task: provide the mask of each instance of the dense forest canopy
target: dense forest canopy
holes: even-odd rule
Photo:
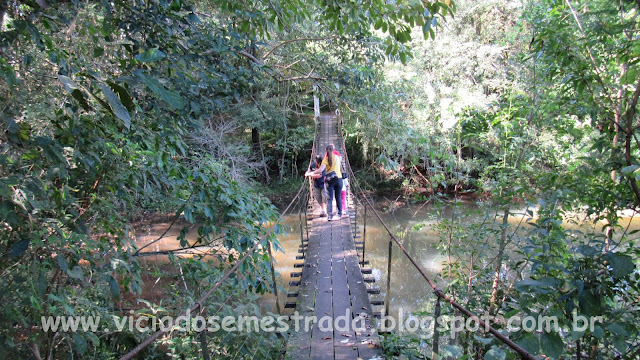
[[[118,358],[145,338],[136,332],[44,333],[39,320],[46,315],[97,315],[117,321],[131,310],[172,314],[191,305],[237,258],[263,237],[278,211],[264,193],[297,188],[308,161],[314,132],[313,95],[319,96],[324,110],[341,113],[350,161],[362,183],[378,191],[402,190],[410,201],[475,198],[500,220],[492,226],[478,226],[455,220],[439,224],[446,254],[472,254],[472,264],[449,263],[442,275],[449,280],[448,292],[475,312],[553,314],[569,325],[572,312],[606,318],[594,331],[555,333],[514,333],[509,335],[530,352],[554,358],[637,358],[640,351],[637,305],[640,280],[634,236],[621,221],[640,206],[638,120],[640,39],[637,1],[510,1],[504,0],[380,1],[221,1],[80,1],[0,1],[0,300],[0,357],[41,358]],[[220,245],[226,250],[215,262],[170,256],[170,264],[182,274],[143,266],[133,239],[133,224],[149,212],[184,219],[181,247]],[[254,295],[270,291],[268,254],[257,251],[209,305],[228,313],[257,312]],[[217,357],[276,358],[282,356],[276,334],[217,334],[209,345]],[[477,358],[515,358],[515,354],[488,337],[463,333],[445,351]],[[144,351],[144,358],[197,357],[196,334],[169,337]],[[520,239],[506,228],[514,206],[526,205],[535,231]],[[563,221],[576,215],[598,224],[601,234],[578,235],[563,228]],[[162,301],[139,300],[146,282],[162,277],[171,278]],[[190,224],[198,224],[198,241],[194,244],[183,239]],[[419,356],[409,343],[394,355]],[[485,246],[467,246],[486,238]],[[227,300],[242,302],[242,306],[231,307]]]

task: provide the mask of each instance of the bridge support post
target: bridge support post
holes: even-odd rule
[[[267,240],[267,246],[269,258],[270,265],[270,269],[273,286],[274,292],[274,294],[276,298],[276,308],[278,312],[278,315],[282,313],[279,301],[279,295],[276,278],[273,257],[271,247],[271,242]]]
[[[357,235],[358,221],[358,203],[356,194],[353,189],[352,181],[354,180],[353,177],[353,173],[349,174],[352,178],[349,180],[351,193],[352,195],[352,201],[354,205],[354,211],[353,209],[354,218],[354,222],[351,226],[354,242]]]
[[[309,233],[308,214],[308,206],[310,198],[310,194],[303,199],[304,209],[304,217],[305,225],[304,227],[306,231],[306,236],[308,242],[309,240]]]
[[[301,240],[301,247],[304,247],[304,235],[303,226],[302,213],[302,209],[300,209],[299,213],[299,217],[300,225],[299,225]],[[306,212],[306,207],[305,210]],[[306,217],[305,220],[306,222]]]
[[[366,251],[365,253],[366,245],[366,235],[367,215],[367,207],[366,203],[363,203],[364,209],[363,222],[363,226],[362,245],[363,245],[362,252],[362,259],[364,265]]]
[[[385,298],[385,316],[388,317],[390,310],[390,301],[391,279],[391,273],[392,257],[393,241],[390,237],[388,244],[388,251],[387,274],[387,284]],[[385,324],[385,327],[389,328],[389,324]]]
[[[208,348],[207,336],[207,332],[208,331],[204,330],[200,332],[199,333],[199,337],[202,353],[202,359],[205,360],[210,360],[210,356]],[[206,318],[207,314],[206,307],[201,307],[202,313],[205,318]],[[198,320],[198,327],[201,328],[204,326],[202,320]]]
[[[432,350],[432,360],[439,360],[439,342],[438,321],[441,312],[440,297],[436,297],[436,301],[434,319],[434,330]]]
[[[313,86],[314,100],[314,115],[316,119],[319,118],[320,114],[320,112],[319,99],[317,94],[318,92],[318,86],[316,85]]]

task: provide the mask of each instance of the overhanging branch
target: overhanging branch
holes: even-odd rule
[[[269,55],[271,55],[274,51],[282,46],[283,46],[290,43],[304,41],[318,41],[334,39],[338,38],[340,36],[329,36],[327,37],[322,37],[310,38],[312,37],[304,38],[292,39],[284,41],[276,45],[265,53],[262,57],[262,60],[266,59]]]

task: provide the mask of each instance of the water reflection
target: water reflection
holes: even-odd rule
[[[218,261],[217,255],[225,256],[227,252],[223,246],[222,242],[215,242],[210,246],[205,247],[201,246],[190,249],[175,252],[174,250],[182,248],[179,239],[181,231],[186,231],[184,241],[190,246],[194,245],[198,239],[197,224],[191,224],[183,220],[179,220],[172,224],[172,219],[150,220],[135,228],[134,234],[136,247],[142,249],[139,261],[142,267],[147,270],[143,278],[145,285],[143,291],[142,298],[152,301],[161,300],[164,289],[168,286],[183,286],[183,281],[180,275],[181,269],[170,262],[168,251],[180,257],[197,257],[206,260]],[[280,304],[283,308],[287,299],[286,295],[289,290],[290,272],[302,270],[295,269],[294,264],[301,261],[295,259],[300,243],[300,224],[303,219],[302,215],[286,215],[281,222],[284,233],[278,237],[280,244],[280,249],[273,249],[274,260],[279,288]],[[272,293],[262,296],[259,302],[263,311],[277,312],[275,298]],[[290,298],[291,302],[296,298]]]
[[[298,272],[303,270],[300,268],[294,268],[294,264],[303,262],[296,259],[301,241],[301,236],[307,237],[306,229],[304,227],[304,220],[301,216],[297,215],[287,215],[280,220],[283,227],[284,233],[278,237],[281,247],[281,251],[273,251],[274,267],[279,275],[277,281],[279,285],[279,300],[282,312],[287,313],[284,308],[285,302],[290,301],[294,302],[297,298],[287,298],[287,292],[296,291],[289,286],[289,281],[300,278],[291,278],[291,272]],[[263,311],[267,311],[276,312],[276,306],[275,295],[271,294],[266,294],[261,297],[259,303]],[[302,231],[300,224],[303,224]]]
[[[443,204],[426,206],[407,204],[397,207],[384,202],[376,205],[383,220],[413,258],[440,289],[446,287],[446,281],[438,276],[448,259],[437,246],[442,239],[446,240],[449,234],[443,232],[437,225],[444,221],[453,221],[468,228],[474,225],[481,229],[499,229],[502,222],[502,211],[495,211],[484,209],[474,203]],[[432,309],[435,301],[432,289],[400,249],[394,243],[391,260],[390,314],[397,317],[401,309],[404,314]],[[376,281],[376,285],[381,291],[380,298],[384,298],[387,287],[387,267],[389,243],[390,237],[379,221],[369,211],[366,234],[366,259],[370,261]],[[530,224],[538,219],[527,214],[528,208],[512,208],[508,222],[507,235],[516,239],[507,250],[513,259],[519,257],[514,251],[520,240],[530,235],[536,229]],[[580,215],[576,215],[562,223],[563,228],[575,231],[577,237],[592,236],[602,236],[603,222],[594,223]],[[452,241],[459,245],[481,247],[486,242],[495,248],[499,234],[487,236],[461,238],[462,234],[453,233]],[[623,214],[620,223],[621,230],[616,233],[613,240],[618,241],[625,229],[629,232],[640,228],[640,217],[635,217],[631,214]],[[495,255],[496,249],[485,254],[486,258],[474,260],[479,266],[486,265]],[[466,258],[453,258],[452,261],[464,262],[465,267],[471,260]]]
[[[474,203],[432,205],[427,206],[407,204],[400,206],[392,206],[387,202],[380,202],[375,205],[381,216],[392,232],[431,279],[440,287],[445,287],[445,281],[437,275],[441,272],[447,258],[437,247],[441,238],[449,236],[439,230],[438,224],[444,220],[457,222],[469,226],[476,223],[479,227],[495,227],[502,221],[501,212],[487,213]],[[390,309],[392,315],[397,316],[401,308],[404,313],[428,310],[432,308],[435,298],[428,284],[398,247],[394,244],[392,253]],[[297,214],[284,217],[282,222],[286,233],[278,237],[283,251],[274,251],[275,269],[279,273],[278,282],[280,287],[279,296],[280,305],[284,306],[287,301],[295,302],[296,298],[287,298],[286,293],[298,290],[289,288],[289,281],[299,279],[290,277],[291,272],[299,272],[302,268],[294,268],[294,264],[302,262],[296,259],[301,239],[300,223],[304,223],[302,216]],[[389,242],[390,238],[386,230],[369,210],[367,221],[365,259],[369,261],[376,282],[366,286],[380,288],[381,293],[371,298],[384,299],[387,285],[387,267]],[[509,220],[509,235],[516,234],[516,238],[526,236],[533,228],[528,222],[533,221],[526,212],[526,208],[512,210]],[[189,224],[180,223],[169,230],[161,240],[148,247],[144,251],[160,251],[179,248],[178,236],[182,227]],[[170,222],[158,222],[142,228],[136,242],[139,247],[155,240],[166,231]],[[565,228],[587,233],[601,233],[602,223],[595,224],[576,215],[574,220],[562,222]],[[260,305],[263,311],[276,312],[275,295],[267,294],[260,299]],[[620,223],[623,229],[628,228],[629,232],[640,228],[640,217],[626,216]],[[167,256],[155,255],[151,257],[145,257],[143,261],[151,266],[168,266]],[[476,243],[473,237],[464,239],[452,234],[453,241],[472,246],[482,246],[482,242],[498,237],[490,237]],[[185,240],[191,245],[197,240],[197,226],[190,226]],[[361,210],[357,221],[362,229],[363,222]],[[384,306],[376,306],[373,311],[382,311]],[[466,263],[470,259],[452,259]],[[302,236],[307,236],[304,227]],[[286,314],[292,311],[282,309]],[[479,259],[486,263],[489,259]]]

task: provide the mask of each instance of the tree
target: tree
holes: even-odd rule
[[[277,162],[282,175],[295,173],[297,160],[287,158],[304,148],[311,118],[301,111],[314,81],[330,97],[340,98],[342,88],[356,89],[363,81],[349,76],[387,56],[405,61],[410,54],[403,44],[409,41],[408,25],[431,24],[435,17],[450,13],[454,5],[448,1],[387,3],[379,0],[355,6],[351,2],[297,1],[242,2],[219,1],[200,2],[195,6],[183,1],[60,2],[2,1],[0,44],[0,92],[3,120],[0,145],[0,243],[2,299],[8,306],[1,321],[2,353],[34,358],[84,356],[96,352],[112,358],[139,342],[139,334],[112,334],[87,332],[53,335],[34,325],[42,316],[55,315],[99,314],[109,318],[122,315],[119,308],[126,295],[140,295],[145,271],[136,259],[140,252],[129,242],[129,218],[145,210],[168,212],[198,226],[198,241],[192,245],[182,238],[181,247],[217,244],[221,235],[226,252],[246,253],[265,232],[264,224],[275,219],[275,208],[257,192],[252,180],[259,169]],[[259,293],[269,290],[264,273],[269,264],[267,255],[258,251],[243,267],[243,274],[222,295],[232,297],[241,289]],[[211,284],[220,276],[220,267],[201,261],[173,259],[173,265],[187,271],[185,278]],[[195,287],[175,288],[168,302],[174,312],[189,305],[202,289]],[[252,153],[246,129],[255,128],[266,143],[264,158]],[[190,338],[170,341],[170,349],[183,349],[195,353]],[[234,349],[252,345],[244,339],[233,343]],[[280,157],[267,151],[273,147]],[[383,30],[375,34],[372,25]]]

